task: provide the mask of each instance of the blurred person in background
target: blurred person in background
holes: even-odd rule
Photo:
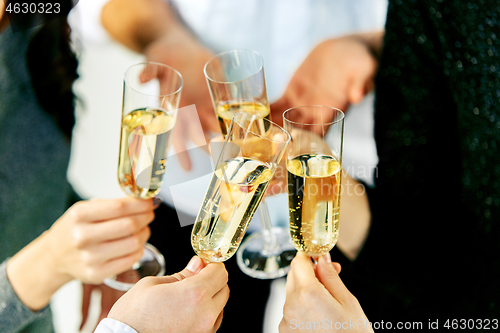
[[[1,2],[0,12],[0,122],[4,128],[0,135],[0,163],[1,169],[0,196],[0,321],[4,332],[52,332],[52,319],[48,303],[54,292],[67,282],[76,278],[88,283],[102,283],[103,279],[128,267],[142,255],[142,246],[149,236],[148,224],[153,220],[155,207],[151,200],[145,201],[122,199],[84,201],[71,205],[80,199],[73,191],[66,178],[70,152],[69,144],[74,121],[72,84],[76,77],[77,62],[69,47],[69,27],[66,22],[66,15],[71,8],[71,2],[61,3],[61,14],[48,20],[42,15],[7,15],[9,2]]]

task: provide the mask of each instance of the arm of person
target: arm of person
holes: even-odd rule
[[[288,275],[286,289],[286,299],[283,311],[283,318],[279,327],[280,333],[307,331],[306,332],[327,330],[333,332],[353,329],[359,332],[374,332],[358,301],[345,286],[339,277],[340,267],[339,263],[332,263],[329,254],[319,257],[316,267],[312,262],[310,257],[299,251],[291,264],[291,271]]]
[[[13,289],[7,276],[6,268],[9,259],[6,259],[0,266],[0,320],[2,332],[7,333],[19,332],[25,327],[30,324],[45,317],[50,317],[50,312],[48,306],[38,311],[33,311],[24,304]]]
[[[178,21],[170,7],[160,0],[144,0],[140,1],[132,0],[110,0],[103,8],[101,14],[101,20],[104,27],[111,35],[115,39],[127,47],[139,53],[143,53],[148,45],[152,42],[166,36],[171,36],[173,37],[179,34],[185,35],[187,32]]]
[[[336,245],[343,254],[350,260],[355,260],[362,248],[368,236],[371,224],[371,213],[365,185],[357,181],[346,172],[342,172],[342,193],[340,206],[339,229],[339,238]]]
[[[271,105],[272,117],[275,122],[282,123],[282,113],[289,108],[302,105],[323,105],[335,107],[346,111],[350,104],[359,103],[367,93],[373,89],[373,81],[378,64],[377,60],[382,48],[384,31],[372,31],[374,32],[360,33],[326,40],[318,44],[309,54],[293,75],[282,97]]]
[[[223,309],[229,297],[228,275],[222,262],[205,265],[201,259],[195,256],[191,260],[185,269],[180,272],[170,276],[160,277],[150,277],[142,279],[129,291],[115,303],[107,318],[100,323],[95,333],[135,332],[142,333],[156,332],[201,333],[215,332],[221,324]]]
[[[6,275],[17,296],[26,307],[35,312],[47,306],[53,294],[64,284],[74,279],[78,279],[85,283],[100,284],[106,278],[126,270],[142,256],[143,246],[151,234],[148,225],[154,218],[154,201],[129,198],[117,199],[81,201],[72,206],[55,222],[53,226],[11,258],[7,264]]]
[[[357,33],[353,34],[347,36],[347,38],[354,39],[358,40],[360,43],[364,44],[376,59],[377,60],[380,58],[383,46],[383,42],[385,31],[383,30],[379,30],[375,31],[361,33]]]

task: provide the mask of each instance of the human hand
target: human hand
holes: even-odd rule
[[[153,208],[156,208],[152,200],[144,200],[129,198],[116,199],[80,201],[67,210],[50,228],[11,258],[7,266],[7,274],[14,290],[22,302],[31,309],[35,311],[45,307],[54,293],[66,283],[74,279],[79,279],[85,283],[100,284],[106,278],[124,271],[129,268],[142,256],[143,246],[150,234],[148,225],[154,218]]]
[[[228,275],[223,263],[212,263],[205,266],[202,260],[195,256],[191,260],[185,269],[178,273],[163,277],[147,277],[140,280],[137,284],[115,303],[107,317],[123,322],[140,333],[159,332],[193,333],[204,332],[215,332],[221,324],[223,309],[229,297]]]
[[[166,35],[150,43],[146,48],[144,53],[148,61],[163,63],[172,67],[179,71],[183,77],[184,83],[181,95],[180,107],[195,105],[202,130],[200,133],[197,120],[182,112],[178,113],[173,139],[173,146],[178,155],[182,167],[187,170],[191,170],[191,163],[186,150],[186,141],[190,140],[199,147],[206,146],[210,136],[210,132],[221,132],[213,108],[212,103],[203,70],[204,66],[213,56],[212,52],[205,48],[188,33],[181,29],[177,29],[176,31]]]
[[[94,284],[101,284],[104,279],[122,272],[131,267],[142,256],[144,244],[151,234],[148,225],[154,218],[154,212],[155,206],[152,200],[145,200],[125,197],[118,199],[98,199],[78,202],[66,211],[54,224],[48,231],[46,237],[48,246],[47,250],[53,258],[55,270],[60,274],[66,275],[70,279],[78,279],[85,283]]]
[[[282,124],[282,115],[284,111],[292,107],[307,105],[320,105],[331,106],[346,111],[349,105],[359,103],[367,92],[373,89],[373,79],[376,71],[377,63],[368,46],[359,39],[351,36],[341,37],[341,38],[326,40],[316,46],[306,58],[293,75],[282,97],[271,105],[272,118],[275,123]]]
[[[327,328],[332,331],[346,331],[353,329],[362,332],[373,332],[359,303],[344,285],[339,276],[340,264],[331,262],[329,254],[320,257],[316,266],[311,261],[310,257],[299,251],[291,264],[291,271],[288,275],[286,289],[286,299],[283,311],[283,318],[279,327],[280,333],[293,332],[304,329],[308,332],[322,332]]]

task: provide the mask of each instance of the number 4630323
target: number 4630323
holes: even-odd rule
[[[5,9],[6,13],[21,14],[33,14],[37,13],[42,14],[57,14],[61,12],[61,7],[60,3],[12,3],[10,1]]]
[[[470,329],[497,330],[499,327],[499,320],[497,319],[449,319],[444,323],[443,328],[455,330],[458,329],[462,330],[465,329]]]

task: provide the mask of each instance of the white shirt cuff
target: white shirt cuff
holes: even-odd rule
[[[104,318],[99,324],[94,332],[95,333],[138,333],[138,332],[129,326],[119,321],[112,319],[108,318]]]

